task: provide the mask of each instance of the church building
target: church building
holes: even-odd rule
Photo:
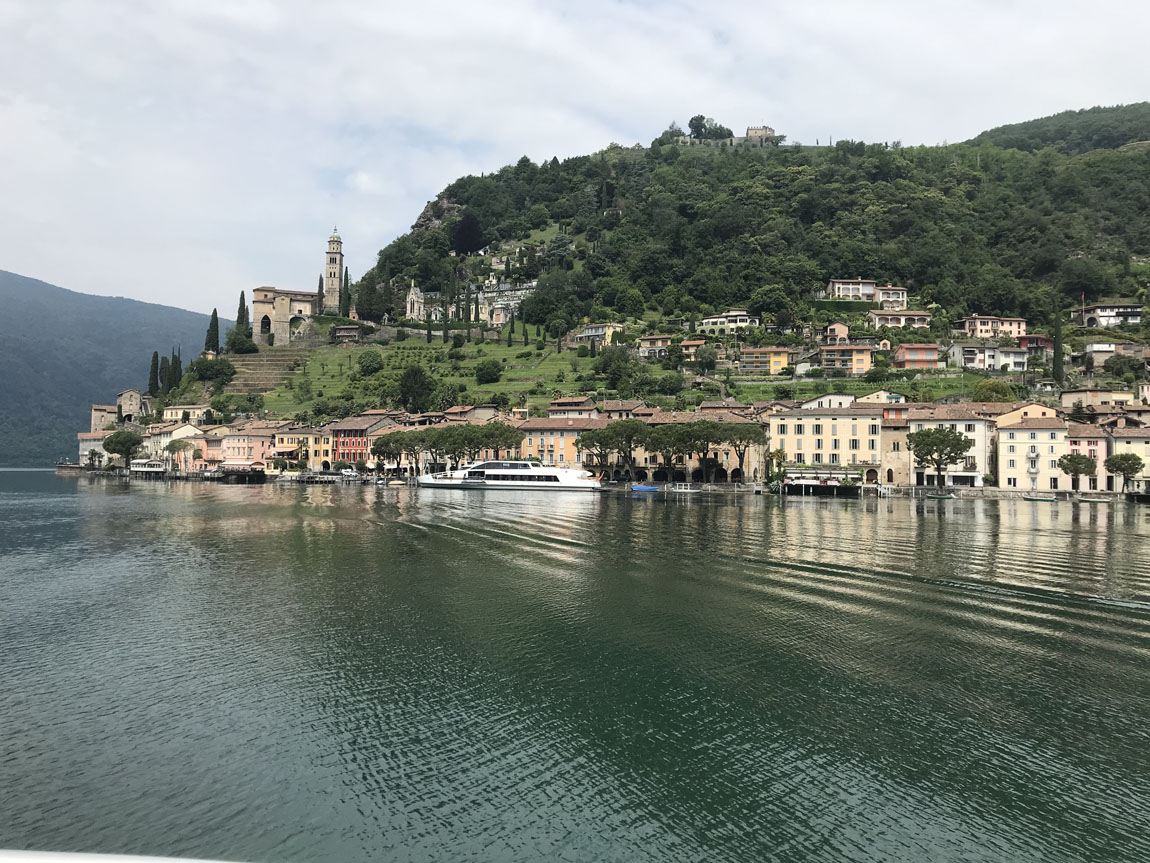
[[[253,290],[251,319],[253,340],[259,345],[286,344],[297,335],[311,317],[323,313],[338,314],[339,296],[344,264],[341,239],[336,229],[329,238],[324,273],[324,309],[319,308],[318,292],[286,290],[270,286],[263,286]]]

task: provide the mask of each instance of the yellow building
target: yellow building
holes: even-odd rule
[[[544,465],[577,468],[582,467],[582,454],[577,447],[577,440],[582,432],[591,429],[603,428],[608,424],[606,419],[553,417],[549,418],[531,418],[518,425],[524,435],[521,451],[524,459],[536,459]]]
[[[330,470],[334,462],[332,444],[332,433],[328,430],[309,427],[279,429],[276,433],[274,455],[285,457],[293,461],[298,461],[311,471]]]
[[[1134,453],[1143,459],[1143,471],[1133,478],[1125,490],[1144,493],[1150,490],[1150,428],[1121,427],[1110,430],[1110,455]],[[1118,491],[1123,491],[1121,476],[1116,476],[1108,483],[1108,488]]]
[[[800,475],[821,472],[825,474],[857,475],[861,472],[864,482],[875,482],[880,479],[881,441],[883,410],[882,406],[857,404],[841,408],[803,409],[784,411],[769,417],[771,447],[784,449],[788,475]]]
[[[1042,493],[1070,488],[1070,478],[1062,472],[1058,465],[1058,459],[1068,451],[1068,427],[1066,422],[1056,417],[1028,417],[1012,424],[998,425],[998,478],[1000,487]]]
[[[744,347],[740,349],[739,369],[740,373],[757,372],[778,376],[789,363],[790,350],[786,347],[764,346],[762,347]]]
[[[862,375],[871,370],[874,349],[871,345],[849,344],[830,344],[820,346],[820,364],[825,369],[842,369],[849,375]]]

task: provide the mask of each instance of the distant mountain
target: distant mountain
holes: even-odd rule
[[[984,132],[967,142],[974,145],[985,144],[1033,152],[1048,147],[1073,155],[1099,149],[1115,149],[1136,141],[1150,141],[1150,101],[1127,105],[1064,111],[1054,115],[999,127]]]
[[[209,316],[180,309],[126,299],[85,295],[0,269],[0,413],[0,466],[46,465],[63,456],[76,459],[76,432],[88,430],[90,404],[112,402],[119,390],[146,387],[150,355],[155,349],[163,353],[181,345],[185,365],[201,351]]]

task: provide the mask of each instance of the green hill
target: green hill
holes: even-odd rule
[[[1066,111],[1051,116],[999,127],[983,132],[967,143],[974,145],[990,144],[996,147],[1035,151],[1050,147],[1067,154],[1079,154],[1098,149],[1116,149],[1132,142],[1150,141],[1150,101],[1127,105]]]
[[[154,350],[167,351],[182,345],[185,363],[200,352],[209,316],[175,308],[125,299],[86,295],[0,270],[0,301],[5,311],[0,317],[0,404],[0,466],[46,465],[63,456],[76,459],[76,432],[88,429],[90,404],[111,402],[118,392],[129,387],[146,387],[149,360]]]
[[[1140,148],[1029,152],[988,142],[921,148],[840,140],[834,147],[768,146],[682,146],[662,136],[649,147],[611,147],[597,154],[535,164],[526,158],[488,175],[463,177],[447,187],[420,217],[411,231],[388,244],[356,287],[357,305],[368,319],[401,311],[409,283],[466,299],[469,289],[492,270],[493,257],[473,254],[489,243],[511,249],[511,260],[494,262],[513,282],[539,278],[538,290],[522,307],[528,322],[570,329],[585,317],[692,317],[738,303],[779,319],[811,315],[811,289],[833,277],[866,276],[906,286],[922,305],[937,304],[943,317],[970,312],[1020,314],[1041,325],[1058,306],[1106,295],[1134,295],[1147,284],[1144,262],[1150,251],[1150,152]],[[1075,114],[1085,137],[1102,142],[1100,117],[1122,118],[1126,131],[1109,139],[1114,146],[1143,134],[1138,124],[1150,105]]]

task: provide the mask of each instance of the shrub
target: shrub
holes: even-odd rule
[[[402,329],[397,329],[395,336],[395,342],[402,342],[407,340],[408,336],[406,330]]]
[[[577,349],[577,357],[586,357],[589,355],[590,351],[586,344],[580,344]]]
[[[478,384],[484,384],[499,382],[502,372],[502,367],[501,363],[493,359],[488,359],[478,363],[475,368],[475,376]]]
[[[377,351],[369,350],[359,355],[357,359],[358,372],[364,377],[368,377],[382,370],[384,366],[383,358]]]

